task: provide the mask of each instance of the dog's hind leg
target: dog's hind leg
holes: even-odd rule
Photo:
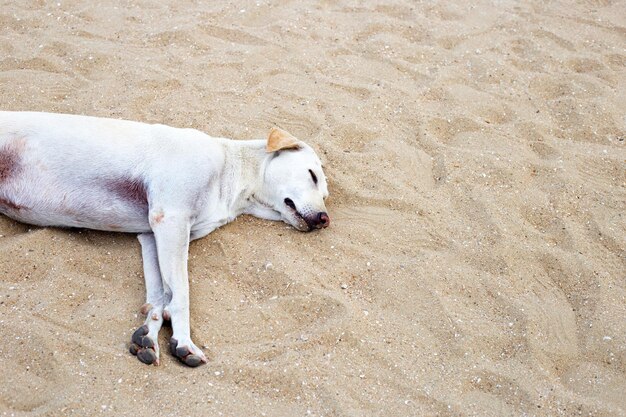
[[[141,312],[147,316],[144,325],[137,329],[133,334],[130,348],[130,352],[137,356],[140,361],[147,364],[159,364],[159,357],[158,334],[163,322],[163,309],[167,296],[164,289],[159,266],[155,239],[152,233],[139,234],[138,239],[141,245],[146,291],[146,303],[142,307]]]

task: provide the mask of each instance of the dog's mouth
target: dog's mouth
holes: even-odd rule
[[[285,205],[289,208],[289,213],[293,216],[294,220],[292,224],[295,228],[301,231],[310,231],[313,229],[309,223],[303,215],[298,211],[294,202],[289,198],[285,198],[284,201]]]

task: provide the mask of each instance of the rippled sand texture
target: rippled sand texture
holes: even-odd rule
[[[274,123],[311,143],[323,157],[330,180],[332,227],[319,233],[302,234],[283,225],[244,217],[191,246],[192,333],[211,358],[207,366],[188,370],[163,351],[161,367],[146,367],[127,352],[130,335],[143,321],[138,313],[144,294],[139,244],[132,235],[30,228],[0,217],[0,414],[25,416],[120,415],[294,416],[555,415],[626,415],[626,117],[626,7],[623,1],[323,2],[258,1],[224,5],[182,0],[117,2],[61,0],[4,2],[0,8],[0,108],[68,112],[195,127],[213,135],[240,138],[264,137]],[[161,332],[163,349],[170,333]]]

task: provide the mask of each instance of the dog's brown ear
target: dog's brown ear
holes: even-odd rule
[[[300,141],[293,136],[289,133],[277,127],[273,127],[270,131],[269,136],[267,141],[266,150],[269,153],[281,150],[292,149],[300,149]]]

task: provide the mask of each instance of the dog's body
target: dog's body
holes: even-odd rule
[[[189,305],[187,267],[188,241],[202,237],[244,213],[271,220],[282,220],[303,231],[327,226],[329,221],[324,204],[328,192],[320,161],[311,148],[280,129],[272,129],[268,140],[235,141],[222,138],[212,138],[196,130],[93,117],[29,112],[0,112],[0,212],[22,222],[43,226],[77,227],[101,230],[138,233],[142,249],[147,295],[144,311],[148,316],[144,325],[135,332],[131,349],[144,363],[158,363],[159,351],[156,337],[164,319],[172,319],[173,334],[170,344],[172,352],[186,364],[194,366],[206,361],[205,354],[191,342],[189,327]]]

